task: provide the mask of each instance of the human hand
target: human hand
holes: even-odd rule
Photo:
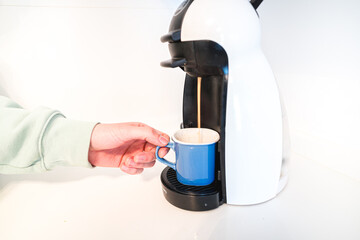
[[[89,162],[94,166],[105,167],[114,167],[122,169],[126,173],[134,175],[143,172],[144,168],[148,168],[154,166],[155,162],[155,154],[156,146],[166,146],[170,139],[168,135],[150,127],[142,123],[119,123],[115,124],[99,124],[94,127],[91,137],[88,158]],[[159,149],[159,156],[164,157],[168,151],[167,147]]]

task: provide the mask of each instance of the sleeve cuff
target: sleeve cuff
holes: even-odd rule
[[[88,160],[88,154],[91,136],[93,129],[97,123],[91,122],[86,122],[67,119],[59,113],[52,116],[49,120],[40,139],[40,150],[43,166],[46,170],[50,170],[57,166],[72,166],[93,168],[93,167]]]

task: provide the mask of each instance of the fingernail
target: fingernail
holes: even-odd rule
[[[167,138],[163,137],[165,136],[160,135],[159,140],[163,145],[166,145],[168,142]]]

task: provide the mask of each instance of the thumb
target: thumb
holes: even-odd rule
[[[126,138],[126,140],[136,140],[134,139],[140,140],[144,140],[156,146],[163,146],[167,145],[170,139],[170,137],[166,134],[151,127],[140,123],[136,125],[138,126],[129,126],[124,128],[123,134],[123,138]]]

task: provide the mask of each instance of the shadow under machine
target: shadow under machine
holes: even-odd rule
[[[180,184],[176,178],[176,171],[166,166],[161,175],[161,179],[164,196],[172,204],[185,210],[201,211],[213,209],[224,203],[238,205],[250,205],[264,202],[273,198],[283,189],[287,181],[286,165],[288,145],[287,124],[278,88],[271,69],[261,49],[260,42],[260,27],[256,8],[261,4],[262,0],[190,0],[185,0],[177,9],[171,21],[168,33],[161,38],[161,42],[168,42],[169,50],[172,58],[161,63],[162,67],[180,68],[186,73],[183,97],[183,117],[182,128],[192,128],[197,127],[197,78],[202,77],[201,94],[201,127],[213,129],[221,135],[217,147],[215,169],[215,180],[212,184],[205,186],[193,186]]]

